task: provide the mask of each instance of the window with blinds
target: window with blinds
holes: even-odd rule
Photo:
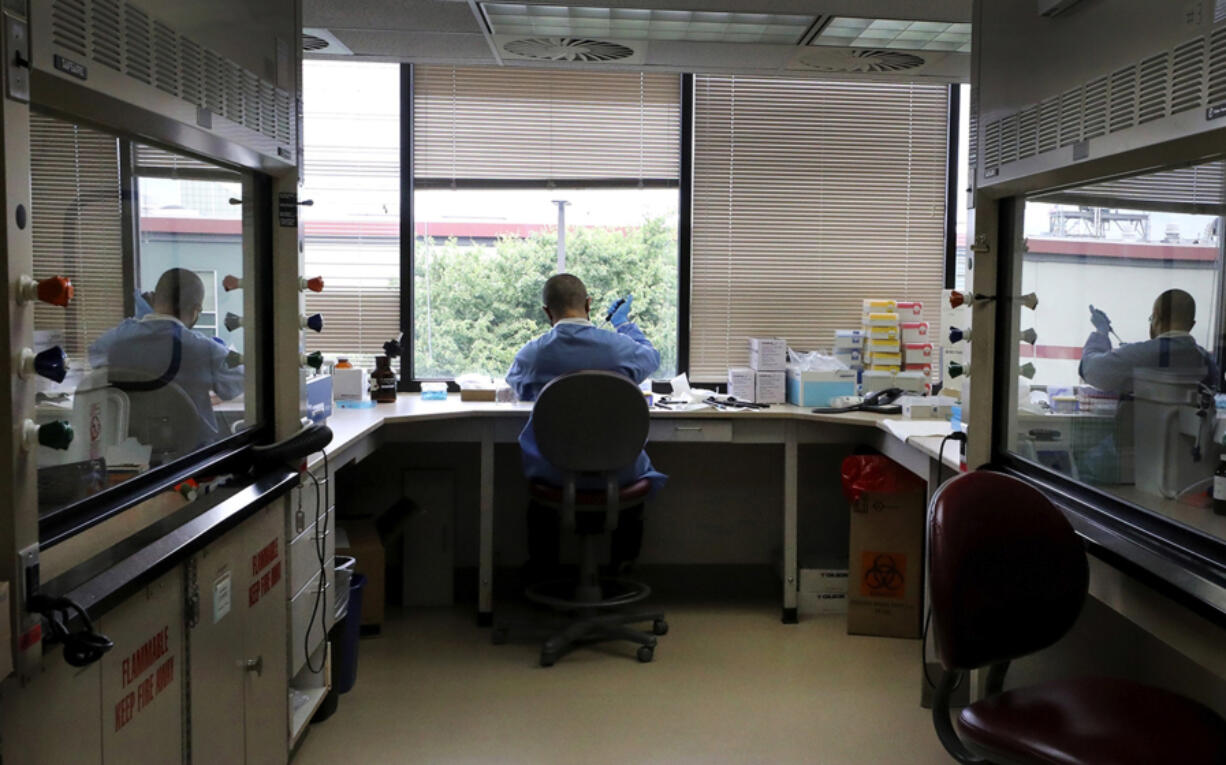
[[[463,187],[469,181],[490,179],[560,184],[619,180],[651,185],[677,186],[679,162],[678,134],[680,117],[679,80],[676,74],[418,66],[414,68],[414,149],[415,183],[418,188]]]
[[[748,336],[782,336],[797,350],[830,349],[835,329],[859,327],[862,297],[922,300],[928,320],[938,321],[944,266],[949,94],[947,86],[695,75],[693,216],[689,376],[703,382],[726,380],[727,367],[746,364]]]
[[[306,349],[322,351],[331,360],[342,356],[362,366],[373,366],[373,357],[383,353],[382,345],[400,333],[400,67],[396,64],[305,60],[304,66],[304,185],[300,197],[313,203],[300,208],[304,231],[305,275],[323,277],[326,286],[322,293],[306,292],[305,305],[307,314],[323,313],[323,333],[306,332]]]
[[[34,275],[39,279],[60,274],[73,282],[76,295],[66,308],[35,303],[35,323],[38,345],[61,344],[74,366],[85,366],[89,342],[124,319],[125,302],[118,144],[113,136],[36,113],[30,113],[31,209]]]

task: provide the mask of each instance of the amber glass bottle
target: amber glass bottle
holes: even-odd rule
[[[377,356],[376,361],[376,367],[371,376],[372,399],[378,403],[395,403],[397,395],[397,382],[395,372],[391,369],[389,356]]]

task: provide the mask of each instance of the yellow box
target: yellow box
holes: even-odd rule
[[[881,326],[897,328],[900,322],[899,315],[895,312],[872,312],[864,315],[863,324],[869,327],[879,327]]]
[[[864,299],[862,302],[862,313],[866,315],[874,313],[897,313],[897,303],[895,300],[881,299]]]

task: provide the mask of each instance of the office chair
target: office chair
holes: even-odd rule
[[[1089,573],[1084,548],[1065,516],[1032,485],[1002,474],[979,470],[950,480],[933,497],[930,508],[930,580],[933,626],[943,673],[934,697],[933,720],[940,741],[958,763],[995,763],[1128,764],[1178,762],[1182,765],[1226,762],[1226,722],[1207,707],[1172,692],[1121,679],[1101,677],[1069,679],[1001,692],[1010,661],[1053,645],[1075,624],[1087,594]],[[969,670],[988,667],[986,697],[962,710],[955,726],[950,717],[950,696]]]
[[[208,443],[211,436],[190,396],[175,382],[158,382],[156,387],[149,384],[147,373],[110,366],[108,380],[113,387],[127,396],[129,404],[127,435],[152,448],[150,463],[151,467],[170,462]]]
[[[651,488],[646,478],[622,487],[618,485],[617,472],[634,463],[647,440],[650,413],[637,385],[621,375],[600,371],[582,371],[559,376],[543,388],[534,407],[531,421],[542,456],[565,474],[562,487],[533,481],[529,492],[537,502],[561,511],[564,529],[578,534],[582,545],[578,579],[569,598],[550,594],[561,583],[547,582],[526,588],[527,599],[573,615],[568,625],[545,640],[541,648],[540,665],[548,667],[574,648],[606,641],[627,640],[638,644],[637,657],[641,662],[651,661],[658,636],[667,633],[668,626],[663,613],[627,613],[616,610],[649,597],[649,586],[623,578],[599,577],[596,541],[617,527],[619,511],[641,504]],[[605,490],[577,490],[577,478],[599,476],[605,482]],[[604,521],[593,527],[576,522],[579,515],[601,515]],[[627,625],[651,620],[652,632],[639,631]],[[499,627],[493,635],[495,643],[506,641],[506,627]],[[614,585],[620,592],[606,596],[602,585]]]

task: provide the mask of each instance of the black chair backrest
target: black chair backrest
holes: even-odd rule
[[[979,471],[956,477],[944,485],[932,499],[930,526],[930,580],[933,622],[939,656],[946,669],[969,670],[1027,655],[1055,643],[1070,629],[1080,613],[1088,589],[1088,566],[1084,548],[1065,515],[1034,487],[1018,479],[999,473]]]
[[[633,464],[647,440],[650,419],[647,404],[638,386],[622,375],[603,371],[577,371],[555,378],[540,391],[531,416],[537,443],[543,457],[559,470],[576,473],[600,473],[617,471]]]

